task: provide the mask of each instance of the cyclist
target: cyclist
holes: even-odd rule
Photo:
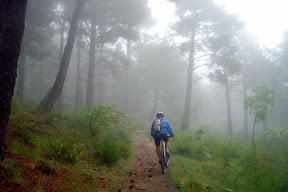
[[[166,152],[167,156],[169,156],[169,144],[170,146],[169,138],[167,134],[168,132],[171,138],[172,137],[174,136],[174,133],[172,129],[167,120],[164,119],[164,115],[163,112],[158,112],[156,116],[158,118],[154,120],[151,127],[151,135],[154,139],[156,147],[156,152],[159,158],[160,159],[160,142],[162,138],[165,142],[165,144]],[[160,119],[161,123],[161,129],[160,131],[156,131],[154,130],[154,126],[156,122],[157,119]],[[160,164],[160,160],[159,161]]]

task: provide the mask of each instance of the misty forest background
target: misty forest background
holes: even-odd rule
[[[148,120],[154,117],[158,111],[162,110],[174,129],[196,129],[213,125],[213,129],[222,134],[248,137],[253,121],[243,104],[251,88],[261,85],[272,88],[276,93],[276,97],[271,116],[259,126],[259,131],[263,131],[270,126],[279,126],[287,123],[287,71],[287,36],[276,48],[270,49],[260,46],[256,39],[245,31],[244,26],[235,15],[230,14],[222,8],[217,6],[211,1],[173,1],[176,6],[178,20],[171,26],[163,39],[151,34],[149,30],[155,23],[151,18],[151,11],[147,6],[148,0],[118,1],[93,1],[86,2],[81,15],[74,47],[64,87],[54,107],[67,112],[78,112],[82,108],[90,108],[99,104],[104,105],[116,104],[118,110],[132,114],[137,114]],[[61,1],[53,0],[47,1],[29,0],[27,8],[24,36],[22,42],[15,95],[22,102],[27,104],[38,105],[45,95],[53,85],[57,74],[69,31],[71,16],[75,5],[70,1]]]
[[[1,46],[1,65],[0,103],[2,107],[1,114],[0,155],[1,159],[0,166],[0,189],[16,191],[87,191],[106,189],[110,191],[125,189],[125,176],[130,168],[136,149],[133,133],[149,134],[151,123],[158,111],[163,111],[175,134],[171,147],[172,152],[169,177],[178,188],[183,191],[288,191],[288,152],[288,122],[287,117],[288,99],[288,32],[284,34],[282,42],[273,48],[265,47],[246,31],[244,23],[211,0],[168,0],[175,5],[176,22],[171,24],[164,37],[157,36],[151,29],[157,23],[152,18],[148,0],[48,0],[28,0],[26,16],[23,14],[26,7],[26,1],[3,1],[0,6],[4,20],[0,20]],[[17,67],[17,55],[25,18],[25,25]],[[17,68],[17,76],[10,115],[11,100]],[[17,33],[10,34],[10,25]]]

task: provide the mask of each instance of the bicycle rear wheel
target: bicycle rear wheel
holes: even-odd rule
[[[163,175],[166,171],[166,166],[164,152],[162,149],[161,154],[161,168]]]

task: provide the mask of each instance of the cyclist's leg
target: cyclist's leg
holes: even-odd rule
[[[155,143],[156,147],[156,152],[158,156],[159,160],[160,158],[160,139],[161,139],[157,134],[154,138]]]
[[[169,147],[170,145],[169,138],[166,133],[165,135],[162,136],[164,137],[162,137],[165,142],[165,146],[166,152],[170,153],[169,152]]]
[[[156,146],[156,152],[160,160],[160,146]]]
[[[170,142],[168,141],[164,144],[166,145],[165,148],[166,146],[166,151],[170,152],[169,151]]]

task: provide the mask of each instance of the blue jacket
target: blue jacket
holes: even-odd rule
[[[161,122],[161,129],[164,129],[160,132],[154,132],[154,125],[156,121],[156,118],[153,122],[151,126],[151,136],[153,137],[154,135],[163,134],[167,134],[165,133],[169,132],[169,134],[172,138],[174,136],[174,132],[173,132],[171,127],[168,122],[168,121],[162,118],[160,118]]]

